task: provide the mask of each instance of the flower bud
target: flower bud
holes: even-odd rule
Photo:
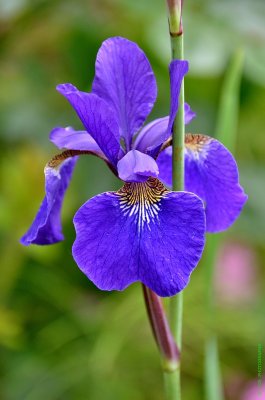
[[[182,27],[182,8],[183,0],[167,0],[168,16],[170,35],[173,36],[178,36],[182,35],[183,32]]]

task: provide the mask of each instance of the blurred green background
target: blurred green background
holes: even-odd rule
[[[119,183],[99,160],[83,156],[78,163],[63,209],[64,242],[53,246],[22,248],[19,239],[31,222],[43,197],[43,166],[57,151],[48,141],[48,134],[55,125],[81,127],[71,107],[54,89],[58,83],[70,82],[83,90],[90,90],[97,50],[104,39],[110,36],[120,35],[137,42],[143,49],[151,62],[158,81],[159,96],[151,118],[167,115],[169,107],[169,88],[167,67],[170,57],[165,1],[133,0],[38,0],[0,0],[0,123],[1,129],[0,184],[0,399],[7,400],[104,400],[157,400],[163,398],[163,385],[159,357],[147,322],[140,284],[135,284],[124,292],[107,293],[98,291],[77,268],[71,256],[71,246],[75,237],[72,221],[73,214],[88,198],[101,192],[118,188]],[[197,113],[197,117],[188,128],[189,131],[214,135],[225,74],[232,56],[239,48],[244,52],[245,58],[239,95],[239,111],[237,116],[235,153],[240,169],[241,181],[250,199],[240,218],[230,230],[220,236],[217,254],[214,258],[216,306],[214,328],[219,337],[220,360],[226,400],[257,400],[254,396],[246,397],[249,385],[257,385],[258,343],[265,345],[265,295],[265,130],[265,1],[216,0],[186,1],[184,5],[185,53],[190,63],[190,73],[185,81],[186,99]],[[208,291],[205,271],[207,263],[204,258],[193,274],[190,284],[185,291],[183,363],[183,398],[189,400],[204,400],[204,342],[210,330],[205,303]]]

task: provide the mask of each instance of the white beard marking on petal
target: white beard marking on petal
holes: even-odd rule
[[[150,177],[146,182],[140,183],[133,182],[125,184],[117,193],[120,197],[120,207],[122,211],[124,216],[133,217],[134,221],[137,225],[139,234],[146,224],[150,231],[150,222],[153,220],[157,220],[159,223],[158,215],[160,208],[161,199],[168,191],[166,188],[158,179]]]

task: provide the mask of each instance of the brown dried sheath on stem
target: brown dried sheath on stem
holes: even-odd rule
[[[142,285],[143,289],[144,297],[148,315],[153,333],[155,339],[161,355],[164,369],[172,372],[178,368],[180,356],[180,353],[175,342],[169,326],[168,322],[163,305],[162,300],[158,295],[144,285]]]

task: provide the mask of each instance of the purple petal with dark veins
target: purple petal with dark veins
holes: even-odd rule
[[[159,173],[158,167],[156,162],[153,158],[146,154],[142,153],[137,150],[131,150],[118,162],[117,167],[119,177],[124,181],[129,182],[143,182],[147,180],[149,176],[157,177]]]
[[[131,150],[131,145],[133,134],[137,132],[147,117],[151,110],[156,99],[157,93],[156,81],[150,64],[143,51],[134,43],[126,39],[119,37],[115,37],[106,40],[102,45],[98,53],[96,63],[96,73],[92,88],[93,93],[104,99],[113,109],[117,115],[120,128],[120,135],[124,138],[127,151]]]
[[[118,160],[120,151],[119,136],[119,129],[117,120],[113,112],[104,100],[98,97],[97,95],[80,91],[71,84],[62,84],[57,86],[57,90],[66,98],[75,110],[87,131],[96,142],[102,151],[114,166]]]
[[[141,131],[137,137],[134,143],[133,147],[138,150],[142,152],[147,152],[153,148],[161,144],[166,134],[167,129],[169,121],[169,116],[157,119],[146,125]],[[196,115],[187,103],[185,103],[185,124],[189,124]]]
[[[90,151],[101,156],[105,156],[104,155],[97,143],[87,131],[77,131],[70,127],[62,128],[64,127],[55,127],[50,133],[50,141],[54,144],[60,149],[65,149]]]
[[[24,236],[21,239],[21,243],[26,246],[32,244],[37,244],[42,245],[55,243],[64,239],[61,226],[61,210],[64,196],[70,182],[73,170],[78,157],[74,157],[66,160],[62,163],[59,170],[49,167],[45,167],[45,190],[46,194],[38,212],[31,226]]]
[[[140,281],[160,296],[172,296],[185,288],[189,281],[190,275],[200,259],[204,245],[205,219],[202,201],[195,195],[185,192],[168,192],[158,179],[150,178],[146,183],[128,183],[117,193],[104,193],[93,198],[86,203],[79,209],[74,218],[74,223],[77,235],[73,247],[73,256],[77,264],[84,274],[99,288],[103,290],[122,290],[135,281]]]
[[[235,161],[232,155],[219,141],[203,135],[198,135],[186,134],[185,164],[185,189],[196,194],[204,200],[206,204],[206,228],[208,232],[218,232],[229,228],[238,217],[247,199],[247,197],[239,183],[238,169]],[[158,156],[157,161],[159,168],[159,178],[166,184],[171,186],[172,182],[172,148],[168,148]]]

